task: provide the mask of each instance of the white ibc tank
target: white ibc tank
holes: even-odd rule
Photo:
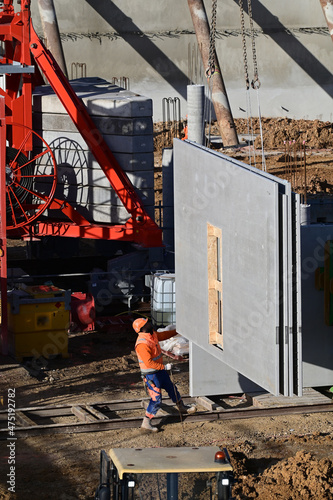
[[[166,274],[162,274],[154,275],[152,280],[151,295],[151,314],[153,322],[159,327],[166,326],[166,325],[175,324],[176,320],[175,284],[175,274],[170,273]]]

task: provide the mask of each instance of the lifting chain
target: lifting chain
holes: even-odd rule
[[[260,89],[260,82],[258,74],[258,68],[255,43],[255,38],[253,22],[252,8],[252,4],[251,0],[247,0],[249,17],[251,38],[252,48],[253,61],[254,73],[254,77],[251,83],[252,89]],[[248,67],[247,54],[246,43],[245,22],[244,15],[243,0],[239,0],[240,13],[241,17],[241,28],[242,38],[243,52],[244,66],[245,76],[246,88],[248,91],[250,84],[249,80]]]
[[[212,0],[212,15],[211,19],[210,38],[209,52],[208,69],[206,70],[206,74],[207,78],[211,78],[215,71],[215,48],[216,28],[217,6],[217,0]]]
[[[258,74],[257,58],[256,53],[255,40],[255,36],[253,23],[252,6],[252,2],[251,0],[247,0],[248,2],[248,11],[250,24],[250,28],[252,44],[253,63],[254,67],[254,77],[251,83],[252,88],[255,89],[259,89],[260,87],[260,82]]]
[[[240,13],[241,17],[241,32],[242,36],[243,54],[245,77],[246,89],[248,90],[250,85],[249,82],[248,66],[247,57],[246,41],[245,30],[245,22],[244,15],[243,0],[239,0]]]

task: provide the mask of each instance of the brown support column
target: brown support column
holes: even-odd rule
[[[47,41],[46,46],[50,51],[60,67],[62,71],[68,79],[68,75],[61,41],[56,14],[53,0],[38,0],[39,10],[41,18],[43,28],[44,36]]]
[[[333,42],[333,0],[320,0],[320,1],[324,14],[329,30],[330,35]]]
[[[1,353],[7,356],[8,352],[7,303],[7,250],[6,227],[6,136],[5,113],[5,98],[0,96],[0,268],[1,290]]]
[[[210,77],[209,85],[212,91],[212,100],[220,132],[224,146],[233,146],[239,144],[236,129],[231,111],[227,94],[224,84],[221,71],[216,53],[215,54],[215,71]],[[200,52],[205,70],[207,70],[209,66],[210,30],[206,11],[202,0],[188,0],[188,4],[190,10]]]

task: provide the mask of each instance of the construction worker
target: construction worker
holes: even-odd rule
[[[173,366],[169,363],[164,366],[163,362],[161,348],[158,341],[166,340],[176,335],[176,330],[167,330],[160,332],[154,331],[152,323],[147,318],[138,318],[133,323],[133,328],[138,335],[135,348],[137,354],[142,377],[144,381],[147,391],[151,398],[147,408],[145,416],[142,423],[141,428],[155,433],[159,429],[151,424],[151,420],[156,414],[162,403],[162,397],[161,390],[165,389],[171,399],[177,406],[181,413],[194,413],[196,410],[195,406],[188,406],[184,404],[176,386],[171,380],[168,372]]]

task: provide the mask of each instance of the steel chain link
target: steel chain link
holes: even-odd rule
[[[256,51],[255,42],[255,35],[253,22],[252,5],[252,0],[247,0],[248,7],[248,11],[250,27],[250,32],[252,48],[253,61],[254,73],[254,77],[251,83],[252,89],[259,89],[261,84],[259,79],[258,72],[258,68]],[[244,66],[246,89],[248,90],[250,86],[248,68],[247,52],[246,43],[246,39],[245,20],[244,15],[243,0],[239,0],[240,13],[241,19],[241,32],[242,36],[243,54]]]
[[[214,74],[215,70],[215,48],[216,30],[217,8],[217,0],[212,0],[212,15],[211,19],[210,38],[209,53],[208,68],[206,71],[206,75],[209,79]]]
[[[245,27],[244,11],[243,6],[243,0],[239,0],[240,13],[241,19],[241,32],[242,36],[243,54],[244,67],[245,77],[246,89],[248,90],[250,86],[249,79],[248,69],[247,52],[246,44]]]
[[[255,36],[253,22],[252,6],[252,2],[251,0],[247,0],[248,4],[248,10],[250,26],[251,37],[252,45],[253,63],[254,67],[254,77],[251,83],[252,88],[255,89],[259,89],[260,87],[260,82],[258,74],[258,69],[256,52],[255,41]]]

